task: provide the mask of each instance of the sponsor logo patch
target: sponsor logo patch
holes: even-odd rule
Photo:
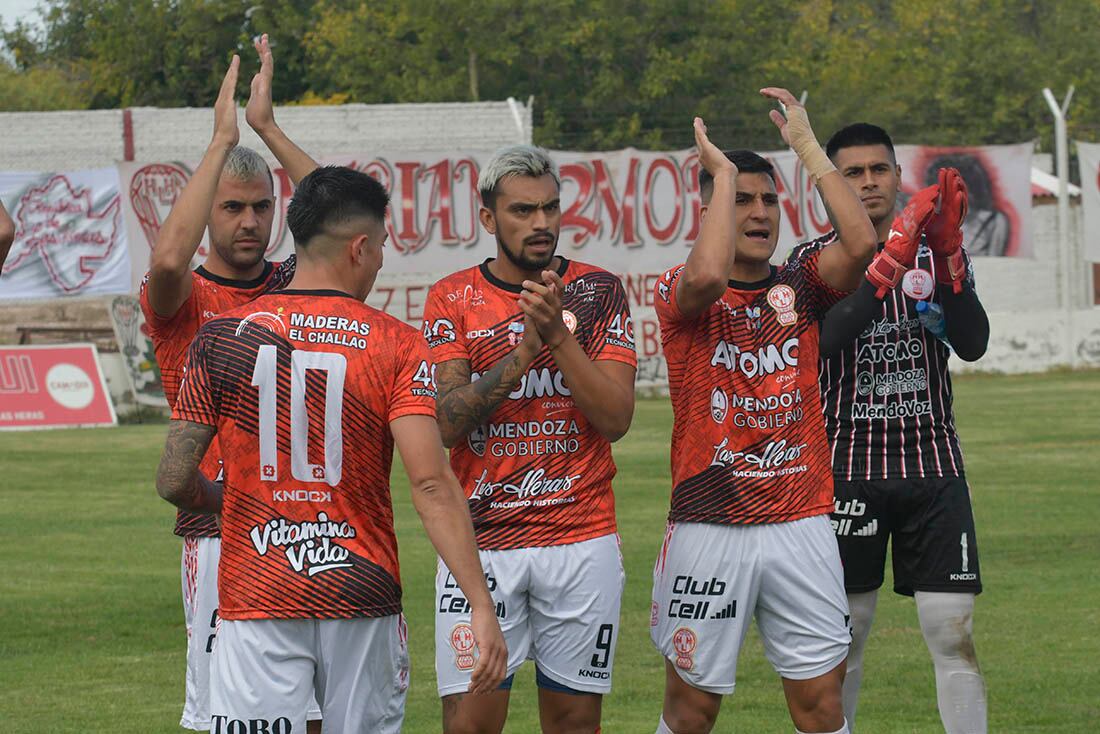
[[[767,293],[767,303],[777,312],[777,319],[781,325],[788,326],[795,324],[798,318],[794,308],[796,296],[793,288],[785,284],[779,284],[772,287]]]
[[[458,670],[471,670],[474,666],[474,657],[473,652],[475,644],[471,626],[465,622],[454,625],[450,634],[450,643],[455,653],[455,665]]]
[[[903,277],[902,282],[902,290],[908,296],[916,300],[923,300],[930,297],[933,293],[935,288],[935,282],[931,273],[926,270],[919,268],[914,268],[907,271]]]
[[[676,630],[673,636],[673,646],[677,656],[675,664],[679,668],[685,670],[691,670],[694,666],[693,655],[697,645],[697,637],[693,630],[685,627],[681,627]]]

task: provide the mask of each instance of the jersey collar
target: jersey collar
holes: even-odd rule
[[[732,280],[728,280],[728,288],[744,291],[748,291],[761,290],[771,284],[776,278],[778,270],[776,266],[770,265],[769,275],[762,280],[751,282]]]
[[[517,294],[521,293],[523,289],[522,285],[508,283],[498,278],[492,274],[488,266],[494,258],[487,258],[479,267],[480,272],[485,279],[493,286],[506,291]],[[558,256],[560,260],[560,264],[557,270],[557,274],[564,279],[566,273],[570,262],[568,259],[562,256]]]
[[[256,288],[264,284],[270,275],[273,269],[273,264],[269,261],[265,260],[263,270],[260,276],[252,280],[240,280],[228,278],[211,273],[202,265],[195,269],[195,273],[204,278],[222,286],[247,290]]]

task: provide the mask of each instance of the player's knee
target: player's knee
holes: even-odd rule
[[[488,707],[483,708],[469,705],[464,694],[448,695],[442,699],[443,717],[443,734],[500,734],[502,725],[497,716],[487,715]]]
[[[560,712],[548,717],[544,716],[540,717],[544,734],[593,734],[600,729],[600,717],[587,712],[576,712],[564,713]]]
[[[666,702],[663,717],[669,729],[676,734],[709,734],[715,725],[719,710],[719,706],[709,700],[700,697],[666,696]]]
[[[836,731],[843,724],[842,685],[846,666],[842,663],[828,673],[818,678],[801,681],[784,680],[784,687],[791,715],[801,731],[828,732]]]
[[[924,639],[934,659],[944,659],[963,662],[967,667],[977,668],[976,654],[973,633],[973,594],[952,594],[930,593],[924,594],[917,592],[918,615]]]

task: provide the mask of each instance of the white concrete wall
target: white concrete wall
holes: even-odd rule
[[[522,135],[508,102],[474,103],[277,107],[276,120],[302,148],[314,156],[383,152],[429,152],[468,149],[484,150],[531,139],[531,112],[524,104],[516,103],[523,129]],[[109,166],[124,159],[123,114],[121,110],[60,112],[0,113],[0,169],[18,171],[68,170]],[[212,130],[213,110],[206,108],[159,109],[135,108],[131,110],[135,161],[175,160],[198,161],[208,143]],[[244,121],[243,108],[239,112],[241,143],[267,154],[266,149]]]

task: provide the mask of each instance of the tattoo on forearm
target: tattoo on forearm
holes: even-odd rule
[[[469,382],[469,364],[458,359],[437,366],[437,383],[440,388],[440,396],[437,403],[439,424],[445,443],[450,445],[484,423],[492,413],[515,388],[522,376],[523,370],[519,356],[513,351],[475,381]]]
[[[187,421],[171,421],[164,451],[158,470],[157,479],[157,492],[165,499],[180,508],[200,512],[214,512],[220,505],[220,493],[202,483],[213,484],[200,476],[199,466],[216,431],[215,427]]]

